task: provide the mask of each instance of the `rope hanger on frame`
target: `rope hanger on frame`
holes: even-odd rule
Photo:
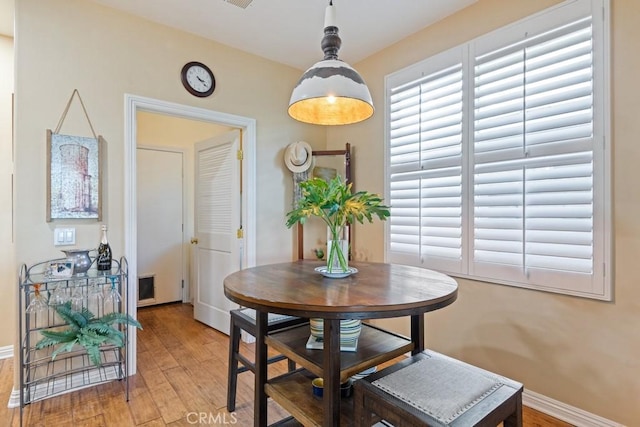
[[[94,138],[98,139],[93,127],[85,106],[81,97],[78,90],[74,89],[71,96],[68,101],[61,117],[56,128],[55,127],[54,133],[58,134],[62,126],[71,105],[76,94],[81,105],[86,118]]]

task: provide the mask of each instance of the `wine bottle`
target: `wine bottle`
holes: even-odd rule
[[[98,248],[97,263],[97,271],[110,271],[112,262],[112,253],[107,237],[107,226],[102,224],[101,229],[102,231],[101,236],[101,240]]]

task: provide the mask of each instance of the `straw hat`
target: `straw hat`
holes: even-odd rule
[[[306,141],[299,141],[290,144],[285,148],[284,159],[286,165],[289,170],[295,173],[299,173],[304,172],[310,168],[312,163],[312,148]]]

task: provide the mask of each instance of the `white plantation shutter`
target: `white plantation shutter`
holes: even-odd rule
[[[474,114],[473,137],[474,156],[473,191],[474,210],[473,221],[473,255],[470,274],[485,277],[499,277],[520,282],[535,282],[538,274],[543,281],[550,271],[572,273],[572,287],[579,289],[590,284],[593,273],[593,157],[594,143],[593,120],[593,54],[591,17],[586,17],[538,35],[521,40],[493,51],[477,54],[474,60]]]
[[[463,81],[461,51],[457,50],[441,55],[433,60],[417,80],[390,89],[389,154],[390,189],[389,202],[392,207],[392,216],[390,220],[390,254],[394,262],[406,262],[428,266],[446,265],[448,270],[460,272],[462,257],[462,131],[463,117],[462,89]]]
[[[429,267],[464,277],[610,300],[610,276],[604,268],[610,254],[608,225],[610,202],[607,195],[609,147],[604,145],[606,124],[604,78],[606,39],[604,28],[605,0],[576,0],[489,34],[445,54],[441,54],[387,77],[388,139],[388,195],[391,206],[387,252],[388,260]]]

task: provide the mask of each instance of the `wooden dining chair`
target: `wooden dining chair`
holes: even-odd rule
[[[227,410],[232,413],[235,409],[238,374],[248,371],[255,373],[255,361],[250,360],[240,352],[240,347],[241,331],[243,330],[256,337],[256,311],[248,308],[242,308],[230,311],[230,333],[229,352],[228,375],[227,400]],[[308,319],[298,317],[275,314],[269,314],[267,330],[269,334],[292,326],[308,323]],[[284,355],[279,354],[271,357],[267,360],[267,364],[269,364],[286,359]],[[288,370],[292,371],[296,369],[295,363],[288,359]]]

